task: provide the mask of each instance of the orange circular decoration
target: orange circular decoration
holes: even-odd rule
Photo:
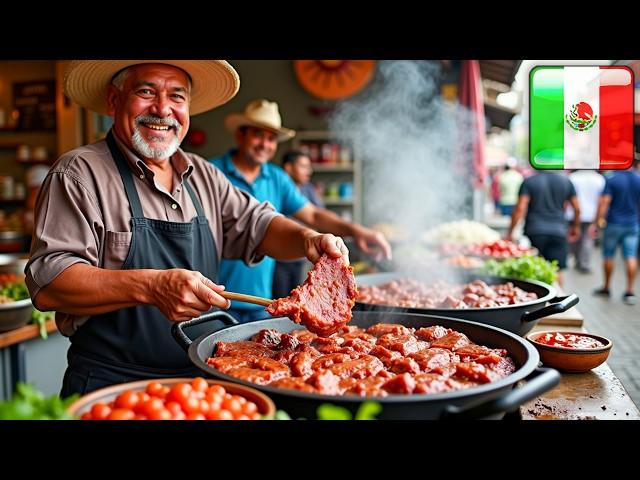
[[[370,81],[373,76],[376,61],[371,60],[294,60],[294,68],[297,79],[303,88],[316,97],[328,100],[338,100],[352,96],[362,90]]]

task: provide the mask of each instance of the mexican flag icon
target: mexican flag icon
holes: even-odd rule
[[[578,66],[574,67],[538,66],[530,71],[530,164],[537,169],[628,169],[633,161],[633,124],[634,120],[633,89],[634,82],[632,70],[624,66]]]

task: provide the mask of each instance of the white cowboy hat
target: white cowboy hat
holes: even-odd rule
[[[209,110],[225,103],[236,95],[240,84],[239,76],[232,66],[223,60],[81,60],[71,62],[65,71],[64,80],[64,90],[66,95],[75,102],[88,109],[107,116],[107,87],[111,82],[114,76],[123,69],[133,65],[147,63],[157,63],[170,65],[181,69],[189,75],[192,83],[190,111],[190,115],[195,115]]]
[[[281,117],[279,113],[277,103],[262,99],[258,99],[247,104],[243,113],[231,113],[226,116],[224,122],[225,127],[231,132],[235,132],[239,128],[245,126],[251,126],[266,129],[277,133],[279,142],[287,140],[295,136],[296,132],[290,129],[282,127]]]

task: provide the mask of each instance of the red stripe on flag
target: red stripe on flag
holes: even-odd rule
[[[599,120],[600,126],[600,169],[626,169],[630,167],[633,161],[633,75],[628,68],[617,66],[601,67],[600,82],[600,116]]]

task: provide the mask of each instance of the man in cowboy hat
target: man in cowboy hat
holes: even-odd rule
[[[265,99],[250,101],[242,113],[231,113],[225,117],[225,128],[234,134],[237,147],[230,150],[223,156],[209,160],[225,174],[232,184],[248,192],[260,201],[268,201],[279,212],[293,217],[318,230],[344,236],[352,236],[360,249],[366,253],[391,258],[390,246],[382,234],[355,223],[349,223],[330,211],[312,204],[302,195],[291,179],[280,167],[269,162],[275,155],[278,143],[292,138],[295,134],[293,130],[283,127],[277,104]],[[228,289],[263,297],[271,297],[275,264],[275,259],[267,258],[261,264],[249,267],[236,260],[222,260],[220,268],[220,279]],[[268,316],[261,307],[249,304],[234,302],[229,312],[242,322],[252,321]]]
[[[31,257],[24,271],[34,305],[41,310],[55,310],[58,328],[71,342],[61,396],[83,393],[112,384],[144,378],[192,376],[198,373],[171,335],[171,322],[196,318],[213,307],[228,308],[229,302],[220,295],[225,286],[216,284],[220,257],[241,259],[248,264],[258,263],[266,254],[286,260],[304,255],[314,262],[324,252],[348,262],[348,251],[340,238],[315,232],[281,216],[266,202],[261,203],[233,185],[204,159],[178,148],[189,128],[189,116],[212,109],[233,97],[240,86],[236,71],[225,61],[75,61],[69,65],[64,82],[66,95],[87,109],[114,117],[113,126],[105,140],[75,149],[61,156],[52,167],[42,187],[37,204]]]

